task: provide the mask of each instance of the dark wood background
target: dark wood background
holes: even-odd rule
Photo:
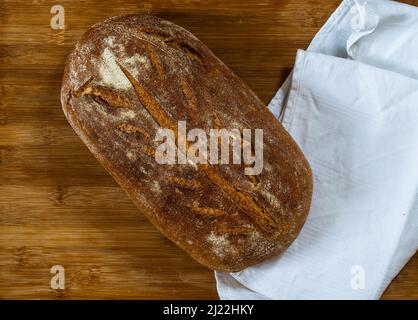
[[[50,10],[55,1],[15,1],[1,0],[0,6],[0,298],[91,298],[133,299],[141,298],[192,299],[217,299],[213,273],[198,264],[160,235],[156,230],[135,208],[124,193],[91,155],[69,126],[61,110],[59,97],[61,80],[65,57],[81,34],[91,25],[110,16],[131,13],[148,13],[168,19],[188,29],[201,39],[267,103],[272,97],[292,68],[297,48],[306,48],[312,38],[339,4],[339,0],[195,1],[191,0],[127,1],[58,1],[65,8],[66,30],[55,31],[50,28]],[[415,257],[396,279],[385,294],[385,298],[418,298],[418,257]],[[50,268],[54,265],[64,265],[66,272],[66,289],[58,291],[50,289]]]

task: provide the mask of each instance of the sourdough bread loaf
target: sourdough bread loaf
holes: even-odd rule
[[[289,135],[249,87],[215,56],[210,50],[188,31],[170,22],[151,16],[130,15],[113,18],[95,25],[83,35],[68,58],[64,73],[61,96],[63,110],[70,124],[96,158],[128,194],[137,207],[162,233],[203,265],[219,271],[238,271],[283,252],[297,236],[306,219],[310,205],[312,190],[312,178],[309,165],[301,151]],[[201,128],[209,135],[210,129],[245,130],[263,129],[263,169],[259,175],[245,175],[245,165],[233,164],[225,165],[196,163],[190,160],[185,164],[159,164],[155,157],[158,146],[155,136],[159,127],[178,131],[178,121],[187,121],[187,128]]]

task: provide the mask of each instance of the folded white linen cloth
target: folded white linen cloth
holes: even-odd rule
[[[418,8],[384,0],[370,0],[366,2],[345,0],[314,39],[307,52],[298,50],[294,71],[268,106],[302,148],[311,165],[314,176],[314,192],[312,205],[308,219],[298,238],[284,254],[238,273],[216,273],[218,292],[221,299],[378,299],[391,281],[418,249],[418,81],[413,70],[418,70],[418,58],[408,49],[418,47],[418,37],[406,27],[408,23],[418,23]],[[384,41],[386,32],[402,46],[392,50],[391,41]]]

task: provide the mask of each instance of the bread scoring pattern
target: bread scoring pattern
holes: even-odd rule
[[[198,261],[214,269],[222,271],[237,271],[281,252],[293,241],[304,222],[310,202],[311,180],[309,167],[299,149],[251,90],[190,33],[172,23],[152,17],[129,16],[111,19],[95,26],[85,35],[70,56],[63,82],[62,101],[64,111],[70,123],[99,161],[128,193],[139,208],[159,230]],[[211,129],[238,129],[242,136],[242,128],[263,128],[266,136],[266,171],[257,176],[245,176],[241,166],[192,163],[185,165],[162,166],[155,162],[156,148],[154,136],[158,128],[171,129],[175,134],[179,131],[178,122],[183,120],[207,132]],[[241,139],[241,147],[251,142]],[[186,142],[186,153],[192,144]]]

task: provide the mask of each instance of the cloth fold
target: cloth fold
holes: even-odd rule
[[[412,39],[410,31],[400,26],[405,21],[418,21],[417,8],[385,0],[370,0],[366,2],[345,0],[313,40],[307,52],[299,49],[293,71],[271,102],[270,109],[300,146],[310,162],[314,176],[314,192],[312,205],[308,219],[298,238],[284,254],[238,273],[216,273],[218,292],[221,299],[378,299],[391,281],[416,251],[418,246],[418,129],[416,123],[418,116],[418,82],[409,71],[418,66],[418,58],[410,56],[412,69],[407,68],[400,56],[402,50],[390,50],[390,44],[383,41],[386,29],[394,27],[392,16],[401,13],[403,18],[397,20],[398,43],[404,43],[404,52],[409,50],[402,38]],[[385,53],[377,52],[377,43]],[[381,64],[387,60],[388,68]]]

